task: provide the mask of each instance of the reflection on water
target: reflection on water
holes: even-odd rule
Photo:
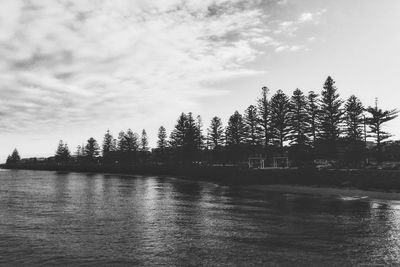
[[[280,264],[285,265],[333,264],[340,265],[371,264],[400,265],[400,202],[371,200],[355,197],[327,197],[269,192],[262,192],[201,182],[189,182],[171,178],[145,177],[128,177],[113,175],[20,171],[1,171],[0,176],[0,264],[21,265],[130,265],[135,264],[151,266],[158,265],[196,265],[252,266]]]

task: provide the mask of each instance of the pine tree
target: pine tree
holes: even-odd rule
[[[200,148],[202,140],[201,129],[201,122],[195,120],[193,115],[190,111],[188,114],[182,113],[177,121],[175,127],[170,136],[170,144],[180,158],[184,161],[191,162],[195,157],[197,152]]]
[[[10,156],[9,154],[6,161],[6,164],[14,164],[21,160],[19,153],[16,148],[15,148]]]
[[[114,143],[114,139],[109,130],[107,130],[106,134],[104,136],[103,140],[102,151],[103,157],[106,157],[109,152],[115,151],[116,147],[115,149]]]
[[[362,140],[363,134],[363,114],[364,108],[360,100],[355,96],[351,95],[345,104],[345,112],[344,117],[346,125],[346,129],[345,130],[347,138],[352,142],[358,141]]]
[[[160,149],[164,149],[168,146],[167,137],[166,129],[162,126],[161,125],[158,131],[158,136],[157,147]]]
[[[140,150],[143,151],[148,151],[148,141],[147,134],[144,128],[142,131],[142,133],[140,141]]]
[[[242,115],[237,111],[235,111],[235,113],[229,118],[228,125],[226,129],[226,141],[227,145],[239,145],[244,143],[245,141],[245,125],[243,121]]]
[[[379,109],[377,103],[376,103],[374,108],[369,107],[365,110],[369,113],[370,117],[368,117],[366,121],[370,128],[369,133],[375,138],[377,155],[378,160],[381,161],[382,142],[392,136],[391,134],[383,130],[384,123],[392,120],[398,117],[399,112],[395,109],[391,110],[385,110]]]
[[[207,140],[208,140],[212,149],[214,149],[222,146],[223,144],[223,135],[224,131],[221,119],[219,117],[215,116],[216,117],[213,117],[211,121],[210,126],[208,129],[208,136]]]
[[[307,131],[308,132],[311,139],[311,142],[314,147],[316,142],[318,133],[319,125],[319,121],[318,121],[320,114],[320,110],[318,104],[318,94],[314,93],[314,91],[310,91],[307,97],[307,106],[306,111],[307,109],[308,116],[309,122],[308,120],[309,127]]]
[[[134,152],[138,150],[139,146],[139,137],[137,133],[135,133],[130,129],[128,129],[124,137],[125,138],[126,146],[126,151],[130,152]]]
[[[364,109],[362,103],[356,96],[352,95],[347,100],[344,106],[344,119],[345,125],[344,129],[345,137],[345,145],[344,149],[345,153],[344,156],[347,164],[350,165],[359,166],[359,164],[365,156],[365,143],[362,141],[363,137],[363,126],[365,125],[365,121],[363,117],[363,113]]]
[[[279,90],[272,96],[270,105],[271,111],[271,122],[273,138],[279,143],[279,147],[283,147],[284,142],[288,140],[289,136],[290,124],[290,104],[289,99],[282,90]]]
[[[60,161],[62,158],[63,153],[64,149],[64,145],[63,140],[60,140],[56,151],[55,153],[55,157],[56,161]]]
[[[307,111],[307,99],[301,90],[297,88],[294,92],[290,100],[290,110],[291,108],[290,115],[290,140],[291,140],[290,144],[304,145],[308,143],[309,137],[307,134],[307,130],[309,129],[309,115]]]
[[[128,151],[128,147],[127,142],[125,136],[126,136],[124,131],[120,131],[118,137],[117,144],[117,148],[119,152],[124,152]]]
[[[15,148],[12,153],[11,156],[11,158],[13,162],[17,162],[21,160],[18,150]]]
[[[320,120],[321,124],[320,133],[320,139],[325,143],[326,147],[326,151],[327,155],[334,157],[337,151],[337,142],[341,133],[341,124],[343,120],[343,112],[341,107],[343,103],[343,101],[339,99],[339,95],[337,92],[337,88],[334,86],[335,82],[329,75],[324,84],[322,94],[321,105]]]
[[[100,152],[100,148],[96,140],[92,137],[87,140],[87,143],[85,147],[85,154],[87,158],[92,159],[93,159],[98,156]]]
[[[62,162],[67,162],[70,158],[70,152],[67,144],[64,144],[62,140],[60,140],[55,154],[55,159],[56,161],[61,163]]]
[[[261,130],[261,128],[259,124],[259,120],[256,107],[252,105],[250,105],[245,111],[244,115],[245,131],[246,139],[246,143],[252,146],[255,146],[260,144],[261,140],[260,136]]]
[[[71,158],[71,153],[67,144],[65,144],[64,147],[63,155],[62,155],[64,160],[67,161]]]
[[[262,90],[261,96],[258,100],[257,98],[258,109],[259,117],[258,115],[260,125],[262,129],[263,140],[263,144],[266,148],[269,145],[271,137],[271,130],[270,103],[268,99],[268,96],[269,90],[267,87],[263,87]]]
[[[171,133],[170,138],[170,143],[171,147],[176,148],[185,146],[184,145],[186,132],[187,130],[187,115],[184,113],[182,113],[178,119],[174,129]]]
[[[189,112],[187,117],[186,126],[186,131],[184,137],[184,145],[187,150],[191,151],[195,150],[199,147],[199,143],[201,139],[201,135],[200,130],[196,122],[193,117],[193,113]]]

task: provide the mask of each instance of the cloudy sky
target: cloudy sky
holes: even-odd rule
[[[153,146],[158,127],[163,124],[170,132],[179,113],[191,111],[202,116],[206,127],[212,115],[220,115],[226,124],[228,116],[236,110],[242,111],[256,100],[262,86],[267,86],[274,90],[281,89],[290,94],[297,87],[305,91],[313,90],[320,91],[325,78],[332,75],[343,99],[355,93],[367,105],[372,105],[376,96],[383,108],[400,108],[398,76],[400,72],[400,1],[396,0],[210,0],[77,0],[73,1],[53,0],[0,0],[0,162],[17,146],[22,157],[53,155],[60,138],[67,142],[71,150],[92,136],[99,140],[108,128],[116,135],[122,129],[131,128],[138,133],[145,127]],[[400,138],[400,118],[388,128]]]

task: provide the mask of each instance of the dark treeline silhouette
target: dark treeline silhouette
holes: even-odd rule
[[[105,132],[101,148],[95,138],[91,137],[86,141],[86,144],[79,145],[76,149],[75,153],[71,154],[67,144],[60,140],[59,144],[54,157],[48,159],[60,165],[71,164],[83,164],[81,165],[100,164],[106,165],[115,164],[125,164],[144,163],[147,159],[149,152],[147,134],[143,128],[141,136],[129,129],[125,132],[123,131],[119,132],[118,137],[115,139],[108,129],[106,133]]]
[[[398,110],[380,110],[377,100],[374,106],[365,108],[359,99],[353,95],[346,100],[341,99],[333,79],[328,76],[320,94],[313,91],[305,93],[297,87],[289,97],[281,90],[272,93],[267,87],[263,87],[255,103],[244,110],[242,115],[238,110],[232,114],[224,127],[221,117],[216,116],[212,118],[208,128],[204,131],[201,117],[190,113],[181,113],[169,135],[163,125],[159,128],[157,138],[157,147],[149,151],[147,133],[143,130],[140,136],[130,129],[120,132],[116,138],[108,130],[104,135],[101,147],[95,139],[91,137],[72,154],[64,142],[60,141],[54,157],[47,159],[59,165],[69,164],[119,166],[123,165],[156,164],[182,165],[189,164],[234,165],[246,164],[249,157],[256,157],[268,160],[274,158],[288,158],[293,166],[303,167],[312,166],[315,159],[333,160],[345,167],[360,167],[364,165],[367,158],[374,159],[378,162],[384,160],[382,148],[391,135],[383,130],[383,125],[397,117]],[[7,164],[14,164],[20,160],[17,149],[7,158]],[[367,149],[367,137],[374,141],[373,149]]]
[[[249,157],[259,156],[261,158],[286,157],[296,166],[303,166],[310,165],[316,159],[324,159],[333,160],[346,167],[359,167],[364,164],[367,157],[378,161],[382,161],[382,142],[392,135],[382,130],[382,124],[397,117],[398,110],[384,111],[378,108],[377,101],[374,107],[365,108],[361,102],[354,94],[345,101],[341,99],[333,79],[329,76],[323,85],[320,95],[311,90],[306,94],[298,88],[294,90],[291,96],[286,95],[281,89],[272,94],[267,87],[263,87],[260,96],[254,105],[250,105],[242,114],[237,110],[230,116],[225,128],[220,117],[213,117],[205,134],[203,133],[200,116],[196,117],[191,113],[180,115],[168,141],[167,142],[165,127],[160,127],[158,145],[153,151],[153,159],[163,162],[202,162],[214,164],[232,164],[245,163]],[[367,150],[367,138],[373,138],[375,145],[372,150]]]

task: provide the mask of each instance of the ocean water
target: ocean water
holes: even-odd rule
[[[282,265],[286,266],[333,265],[340,266],[381,264],[386,265],[400,265],[400,202],[365,198],[305,195],[274,192],[265,192],[238,187],[223,186],[202,182],[190,182],[173,178],[49,172],[45,171],[22,171],[0,170],[0,265],[21,266],[135,266],[267,266]]]

